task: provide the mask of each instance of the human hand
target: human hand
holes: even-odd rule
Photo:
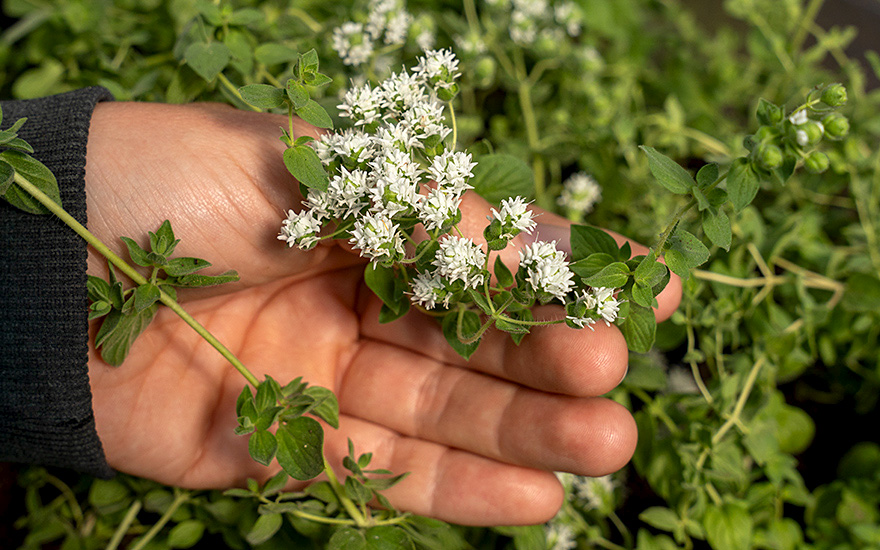
[[[435,322],[414,312],[387,326],[377,323],[379,304],[362,282],[364,261],[341,245],[323,244],[308,252],[287,248],[275,239],[285,210],[300,203],[297,187],[280,160],[284,145],[276,138],[287,117],[244,112],[217,105],[179,106],[105,102],[97,107],[91,123],[86,171],[89,229],[121,252],[120,236],[141,236],[169,218],[180,240],[178,255],[204,257],[222,269],[239,270],[240,283],[178,293],[187,310],[222,341],[260,378],[268,374],[283,384],[296,377],[334,390],[340,401],[340,429],[326,432],[325,452],[333,467],[339,467],[350,437],[359,452],[374,452],[372,466],[412,474],[385,494],[398,508],[462,524],[540,523],[555,515],[563,495],[553,471],[563,470],[584,475],[602,475],[619,469],[630,458],[636,443],[635,423],[625,408],[599,396],[616,386],[626,372],[627,348],[619,330],[599,323],[592,332],[556,325],[536,329],[517,347],[506,334],[490,331],[467,363],[451,350]],[[230,365],[169,310],[161,309],[152,324],[137,341],[123,367],[108,367],[92,349],[89,368],[97,426],[109,463],[116,469],[169,484],[195,488],[221,488],[242,485],[248,476],[263,479],[275,472],[250,459],[246,438],[235,435],[234,404],[244,382]],[[473,194],[462,203],[462,232],[479,240],[490,206]],[[675,276],[659,298],[658,319],[667,318],[679,303],[680,283]],[[567,232],[565,221],[545,212],[540,218],[539,239],[557,239]],[[89,273],[99,275],[107,270],[100,256],[90,256]],[[559,316],[562,308],[547,306],[536,311],[536,316]],[[315,131],[304,124],[295,129],[299,135]]]

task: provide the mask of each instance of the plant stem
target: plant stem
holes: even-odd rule
[[[140,285],[148,283],[147,279],[116,254],[106,245],[55,202],[22,175],[16,172],[14,177],[17,184],[60,219],[97,251],[136,283]],[[160,289],[160,301],[167,306],[216,349],[244,376],[247,381],[255,387],[259,386],[259,381],[229,349],[224,346],[221,342],[191,316],[172,298]]]
[[[244,99],[241,94],[238,90],[226,76],[222,72],[217,74],[217,78],[224,87],[233,95],[252,110],[256,112],[262,112],[262,109],[251,104]]]
[[[354,503],[346,494],[344,488],[340,483],[333,469],[325,457],[324,460],[324,471],[327,476],[332,489],[342,504],[346,511],[358,527],[365,527],[371,524],[368,518],[358,510]]]
[[[139,500],[135,500],[132,504],[124,517],[113,534],[105,549],[106,550],[116,550],[119,544],[127,533],[129,528],[139,512],[142,506],[142,502]]]
[[[129,548],[129,550],[142,550],[161,530],[168,522],[179,507],[189,499],[189,494],[175,489],[175,499],[153,527],[139,539],[135,545]]]

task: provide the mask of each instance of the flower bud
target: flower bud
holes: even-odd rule
[[[823,118],[822,123],[824,127],[825,134],[829,139],[838,140],[842,139],[848,135],[850,128],[848,120],[845,116],[839,113],[830,113]]]
[[[759,166],[767,170],[772,170],[778,168],[783,163],[783,154],[781,149],[777,146],[773,144],[763,144],[758,148],[756,156]]]
[[[827,87],[822,91],[821,98],[822,102],[832,107],[836,107],[844,105],[847,101],[847,95],[846,88],[841,84],[837,83]]]
[[[770,102],[761,98],[757,110],[757,118],[760,124],[765,125],[774,125],[782,121],[784,115],[781,108]]]
[[[822,124],[815,121],[809,120],[799,125],[792,125],[788,127],[788,138],[799,146],[804,147],[815,145],[821,141],[824,133],[824,128]]]
[[[830,161],[827,155],[819,151],[814,151],[808,155],[805,160],[805,167],[810,173],[819,174],[825,172],[829,167]]]

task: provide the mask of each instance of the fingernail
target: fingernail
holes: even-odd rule
[[[538,222],[533,232],[528,235],[523,235],[523,239],[529,244],[539,241],[556,241],[557,248],[569,255],[571,254],[570,235],[570,226],[562,226],[549,224]]]

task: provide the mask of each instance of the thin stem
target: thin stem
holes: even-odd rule
[[[176,492],[175,498],[169,507],[152,528],[139,539],[135,545],[129,548],[129,550],[142,550],[161,530],[168,522],[179,507],[189,499],[189,494],[184,492]]]
[[[516,319],[503,315],[499,313],[499,314],[494,317],[511,323],[516,324],[527,326],[543,326],[564,323],[566,319],[560,319],[540,321],[533,321]]]
[[[456,117],[455,110],[451,100],[447,103],[449,110],[451,119],[452,127],[452,148],[455,149],[458,142],[458,133]]]
[[[632,534],[631,533],[624,523],[614,511],[611,511],[608,517],[612,522],[624,538],[624,543],[626,548],[632,548],[633,544]]]
[[[323,28],[321,24],[313,18],[304,10],[300,8],[292,7],[289,9],[289,13],[299,18],[311,31],[315,33],[319,33]]]
[[[360,512],[352,500],[348,498],[333,469],[325,457],[324,460],[324,471],[327,476],[332,489],[342,504],[346,511],[358,527],[364,527],[370,524],[370,522],[365,515]]]
[[[76,497],[67,484],[66,484],[58,478],[50,474],[46,474],[45,480],[61,492],[63,499],[67,502],[77,526],[79,528],[83,522],[83,513]]]
[[[113,534],[105,549],[106,550],[116,550],[123,538],[128,532],[128,530],[142,507],[142,502],[139,500],[135,500],[132,504],[124,517]]]
[[[16,172],[14,177],[16,183],[50,211],[75,232],[97,251],[136,283],[140,285],[149,283],[142,275],[116,254],[106,245],[55,202],[22,175]],[[226,358],[247,381],[255,387],[259,386],[259,381],[229,349],[224,346],[221,342],[191,316],[172,298],[160,289],[160,301],[167,306]]]
[[[796,33],[791,42],[791,52],[795,54],[800,51],[807,36],[825,0],[812,0],[807,7],[797,29]]]
[[[245,105],[252,110],[256,112],[262,112],[262,109],[251,104],[245,100],[239,91],[225,75],[221,72],[222,73],[218,73],[217,78],[224,87],[233,95]]]

